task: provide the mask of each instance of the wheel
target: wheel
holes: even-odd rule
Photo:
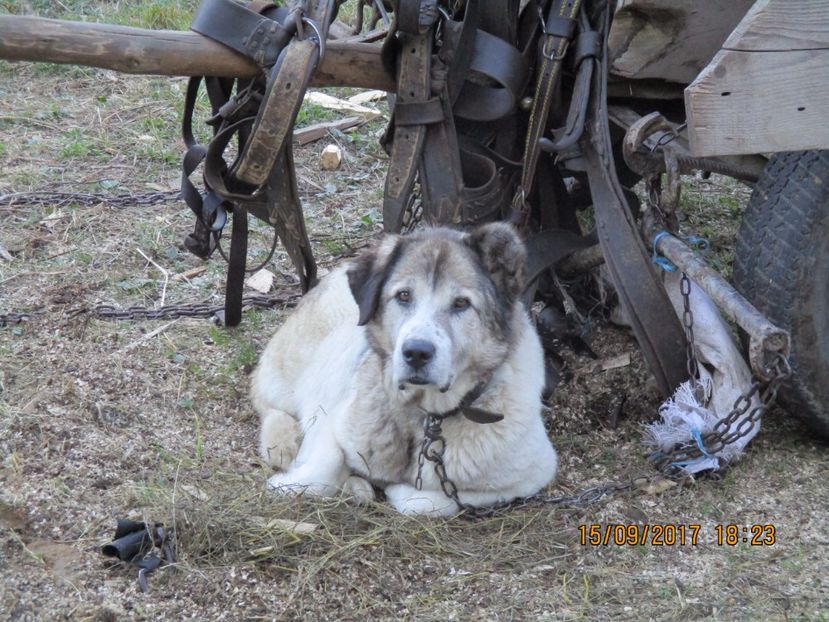
[[[794,374],[780,392],[781,402],[791,413],[800,417],[824,438],[829,438],[829,151],[778,153],[772,157],[757,184],[749,201],[738,237],[734,270],[735,286],[777,325],[792,332],[792,353],[790,360]]]

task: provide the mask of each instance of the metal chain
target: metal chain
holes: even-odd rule
[[[38,311],[31,311],[29,312],[11,312],[4,314],[0,314],[0,327],[6,327],[10,325],[16,325],[29,320],[34,316],[42,313]]]
[[[686,335],[686,347],[687,369],[689,377],[695,384],[699,383],[700,378],[699,371],[699,366],[695,351],[694,328],[694,320],[690,302],[691,282],[684,271],[681,276],[680,285],[680,290],[683,300],[683,323]]]
[[[791,375],[792,371],[788,360],[783,354],[778,352],[767,370],[768,381],[762,381],[755,376],[749,389],[736,399],[731,411],[714,425],[713,430],[701,438],[701,443],[693,442],[679,444],[668,452],[657,452],[654,457],[657,468],[665,473],[674,474],[682,471],[682,465],[707,457],[716,456],[727,446],[733,444],[750,433],[768,409],[773,405],[779,388],[783,381]],[[683,272],[680,283],[680,289],[683,299],[683,323],[686,331],[687,365],[689,376],[695,385],[699,387],[699,366],[694,347],[693,314],[690,305],[691,281]],[[759,405],[752,407],[752,400],[756,394],[759,398]]]
[[[457,486],[446,473],[444,458],[446,442],[442,434],[442,422],[447,416],[428,412],[424,422],[424,437],[418,457],[418,470],[414,485],[419,491],[422,487],[422,470],[427,461],[433,463],[443,493],[454,501],[465,517],[476,519],[489,518],[496,516],[505,511],[533,505],[558,505],[574,507],[585,507],[598,501],[609,494],[628,490],[635,486],[633,482],[614,482],[586,488],[576,494],[556,496],[538,494],[488,506],[479,507],[468,504],[460,500]]]
[[[181,199],[180,190],[161,191],[137,194],[130,193],[112,194],[105,193],[44,191],[26,192],[17,192],[0,195],[0,205],[13,206],[35,206],[52,205],[63,206],[71,204],[92,206],[103,203],[120,206],[151,205],[180,200]]]
[[[118,308],[112,305],[102,304],[89,308],[80,308],[69,311],[68,316],[73,318],[83,315],[102,320],[139,320],[174,319],[183,317],[204,318],[220,315],[224,309],[223,305],[204,303],[180,303],[154,308],[138,305],[125,308]],[[294,307],[301,295],[297,294],[284,297],[278,296],[247,296],[242,299],[242,307],[272,308],[278,306]],[[27,312],[12,312],[5,314],[0,314],[0,327],[16,324],[26,321],[37,315],[42,315],[43,311],[31,311]]]

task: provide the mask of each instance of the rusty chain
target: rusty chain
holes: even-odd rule
[[[701,459],[714,457],[729,445],[748,435],[775,401],[780,384],[791,375],[791,368],[786,357],[778,353],[766,373],[771,380],[764,381],[754,377],[750,388],[736,400],[731,411],[714,425],[713,429],[696,442],[679,444],[668,452],[657,452],[651,458],[658,470],[671,479],[681,479],[686,475],[682,467]],[[424,437],[418,457],[418,468],[415,485],[419,491],[422,486],[422,470],[427,461],[433,463],[443,493],[455,502],[464,515],[470,518],[486,518],[498,515],[502,511],[534,504],[584,507],[598,501],[606,495],[631,489],[636,482],[614,482],[587,488],[574,495],[554,496],[539,494],[489,506],[478,507],[462,502],[456,485],[447,474],[443,456],[447,444],[441,432],[444,415],[427,413],[424,423]],[[679,287],[683,298],[683,322],[686,334],[687,366],[689,377],[695,386],[700,384],[699,365],[695,350],[693,314],[690,303],[691,281],[683,272]],[[759,396],[759,404],[752,407],[754,395]]]
[[[696,441],[678,444],[668,452],[656,452],[652,458],[659,470],[669,475],[681,474],[684,466],[702,459],[717,456],[723,449],[749,434],[765,413],[775,402],[778,390],[782,382],[791,375],[792,371],[788,359],[778,351],[765,373],[771,380],[763,381],[754,376],[750,388],[736,399],[731,411],[714,425],[712,430]],[[695,352],[693,325],[693,316],[690,306],[691,281],[684,272],[680,282],[680,289],[683,299],[683,321],[686,330],[687,342],[688,370],[692,383],[699,385],[699,367]],[[752,407],[754,395],[759,397],[759,404]]]
[[[461,501],[457,486],[447,474],[443,455],[447,444],[442,434],[442,423],[447,416],[428,412],[424,421],[424,437],[418,456],[418,470],[414,485],[419,491],[422,487],[422,471],[427,461],[432,463],[444,494],[455,503],[466,518],[479,519],[495,517],[505,511],[533,505],[557,505],[573,507],[586,507],[613,493],[625,491],[634,487],[635,482],[612,482],[586,488],[575,494],[554,496],[541,493],[487,506],[474,506]]]
[[[143,320],[174,319],[184,317],[199,318],[220,317],[224,310],[224,305],[205,303],[181,303],[165,305],[155,308],[138,305],[125,308],[120,308],[107,304],[100,304],[93,307],[68,310],[67,317],[74,318],[85,315],[91,318],[103,320]],[[287,296],[245,296],[242,301],[243,307],[272,308],[279,306],[294,307],[300,297],[296,294]],[[21,323],[43,314],[42,310],[23,312],[12,312],[0,315],[0,327]]]
[[[688,376],[695,384],[699,382],[700,377],[699,372],[699,366],[695,351],[694,332],[694,322],[692,310],[690,304],[691,283],[684,271],[681,276],[680,285],[680,290],[683,300],[683,315],[682,319],[686,335],[686,348],[687,368]]]
[[[8,207],[21,206],[63,206],[72,204],[89,206],[93,205],[104,204],[119,206],[156,205],[161,203],[181,200],[181,196],[178,190],[172,191],[161,191],[137,194],[130,193],[112,194],[108,193],[82,192],[40,191],[26,192],[16,192],[0,195],[0,204]]]
[[[11,312],[3,314],[0,314],[0,328],[20,324],[31,319],[33,316],[40,315],[41,311],[31,311],[27,312]]]

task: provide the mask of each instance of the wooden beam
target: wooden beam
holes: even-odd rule
[[[723,49],[746,51],[781,51],[829,48],[829,4],[822,0],[786,0],[782,1],[758,0],[735,29],[723,45]]]
[[[723,48],[685,91],[685,104],[688,121],[688,134],[692,153],[696,156],[716,156],[816,149],[829,149],[829,125],[825,121],[829,108],[829,0],[759,0],[726,41]]]
[[[618,0],[613,3],[616,7],[608,39],[608,50],[611,74],[634,80],[650,79],[688,85],[711,60],[728,36],[752,5],[753,0],[705,0],[699,3],[686,0]]]
[[[124,73],[187,76],[253,77],[261,70],[245,57],[210,39],[191,31],[148,30],[108,24],[65,21],[33,17],[0,15],[0,59],[16,61],[32,61],[82,65],[110,69]],[[336,85],[394,91],[394,79],[385,70],[380,57],[380,45],[329,40],[324,57],[311,82],[316,86]]]

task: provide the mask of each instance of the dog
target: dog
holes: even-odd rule
[[[480,508],[535,494],[554,479],[558,459],[541,416],[544,367],[542,347],[522,298],[527,250],[511,225],[493,222],[466,233],[446,228],[431,228],[405,236],[387,235],[374,249],[329,273],[307,294],[267,346],[252,377],[251,399],[261,418],[260,453],[265,462],[278,471],[267,482],[279,492],[331,496],[345,493],[361,501],[375,499],[375,487],[383,489],[386,499],[401,513],[449,516],[459,512],[459,503]],[[419,455],[428,413],[442,420],[444,474],[457,490],[457,500],[449,497],[434,464]],[[475,412],[487,422],[468,420],[464,414]]]

